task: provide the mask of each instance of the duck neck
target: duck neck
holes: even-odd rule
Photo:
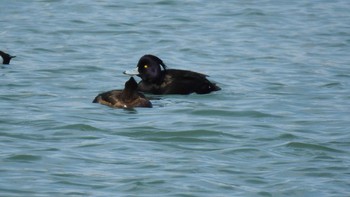
[[[164,80],[166,73],[166,71],[162,71],[164,72],[161,72],[160,76],[154,81],[157,85],[161,85]]]

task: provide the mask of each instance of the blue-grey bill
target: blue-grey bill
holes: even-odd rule
[[[131,70],[127,70],[123,72],[123,74],[131,76],[139,75],[138,68],[136,67],[135,69]]]

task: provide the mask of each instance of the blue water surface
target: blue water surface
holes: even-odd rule
[[[9,65],[0,65],[0,196],[211,196],[350,196],[350,11],[350,0],[288,1],[266,0],[260,1],[198,0],[178,1],[172,0],[84,1],[52,0],[18,1],[2,0],[0,10],[0,49],[16,56]],[[138,108],[131,110],[115,109],[91,102],[99,92],[122,88],[128,77],[121,72],[135,67],[139,58],[145,54],[156,54],[171,68],[192,70],[206,74],[221,87],[221,91],[203,95],[176,95],[152,96],[153,109]]]

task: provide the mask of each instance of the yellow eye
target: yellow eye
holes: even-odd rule
[[[145,67],[147,70],[148,66],[149,65],[144,65],[144,69]]]

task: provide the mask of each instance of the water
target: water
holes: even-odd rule
[[[211,1],[192,0],[188,1],[155,0],[101,1],[18,1],[2,0],[0,10],[0,32],[1,50],[17,56],[9,65],[0,66],[0,79],[0,196],[288,196],[350,196],[350,101],[350,32],[350,2],[345,0],[327,1],[229,1],[225,0]],[[123,75],[123,71],[134,67],[141,56],[148,53],[158,55],[171,68],[187,69],[208,74],[211,80],[216,81],[223,90],[206,95],[170,95],[157,97],[151,109],[122,110],[91,103],[92,99],[100,92],[122,87],[128,77]]]

